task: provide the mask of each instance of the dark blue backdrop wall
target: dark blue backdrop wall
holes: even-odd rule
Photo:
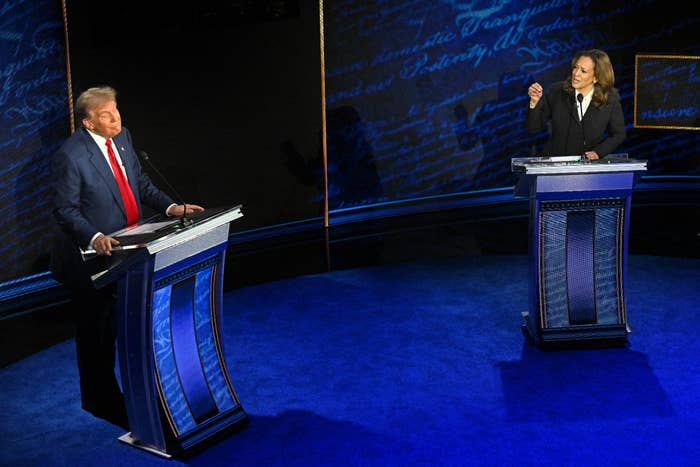
[[[49,155],[56,150],[69,131],[68,105],[63,21],[59,2],[52,0],[37,0],[33,2],[0,2],[0,217],[2,224],[0,231],[0,280],[42,270],[47,266],[47,246],[50,236],[49,200],[47,194],[47,163]]]
[[[630,134],[620,150],[649,161],[650,174],[698,174],[699,131],[632,128],[635,53],[699,54],[698,19],[661,1],[529,1],[337,0],[324,5],[329,195],[331,214],[394,202],[508,188],[514,182],[509,168],[509,157],[536,153],[545,135],[525,135],[523,124],[527,85],[534,79],[547,86],[566,76],[573,51],[594,46],[608,51],[613,61]],[[127,0],[120,2],[69,2],[67,11],[74,93],[99,84],[115,86],[124,123],[132,132],[136,148],[146,151],[184,198],[210,207],[243,203],[246,217],[232,226],[236,232],[305,221],[321,226],[323,199],[319,4],[297,1],[223,2],[203,0],[165,8],[141,1]],[[47,158],[69,133],[61,1],[41,0],[33,2],[4,2],[0,7],[0,71],[3,85],[0,97],[1,212],[5,227],[0,235],[0,280],[45,270],[48,242]]]
[[[388,0],[382,1],[342,0],[328,3],[326,14],[326,43],[330,208],[336,210],[382,202],[509,186],[514,182],[510,169],[510,157],[535,155],[544,142],[544,134],[529,136],[524,129],[528,85],[536,80],[546,87],[570,74],[570,60],[577,49],[600,48],[608,52],[613,63],[630,136],[618,150],[649,161],[649,174],[699,172],[698,131],[669,131],[633,129],[635,54],[643,52],[692,55],[700,53],[696,32],[700,21],[680,8],[669,8],[667,2],[650,0],[640,1],[532,1]],[[666,85],[681,89],[698,89],[689,82],[671,82]],[[699,79],[694,67],[691,78]]]

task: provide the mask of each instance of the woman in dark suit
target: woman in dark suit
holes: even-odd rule
[[[544,155],[550,156],[573,155],[583,155],[588,159],[599,159],[611,153],[622,143],[626,135],[624,119],[618,92],[614,87],[614,71],[610,60],[606,52],[596,49],[577,52],[572,59],[570,78],[552,85],[547,94],[543,96],[543,88],[537,81],[527,89],[530,100],[526,123],[527,129],[532,133],[542,131],[551,121],[551,132],[550,137],[544,148]]]

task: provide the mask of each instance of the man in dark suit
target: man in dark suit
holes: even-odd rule
[[[83,126],[70,136],[51,159],[51,178],[54,214],[58,227],[52,252],[51,269],[55,278],[66,285],[71,294],[76,326],[76,347],[80,381],[82,407],[96,416],[107,420],[124,428],[128,428],[124,400],[115,377],[115,344],[116,332],[114,303],[115,287],[94,288],[90,276],[107,268],[107,257],[111,255],[113,247],[120,243],[109,234],[138,222],[142,215],[142,204],[171,216],[181,216],[185,209],[190,213],[204,209],[196,205],[178,205],[166,194],[158,189],[142,171],[127,129],[121,127],[121,119],[116,103],[116,92],[110,87],[89,88],[79,96],[76,102],[76,116]],[[79,249],[93,248],[99,254],[95,260],[83,261]]]
[[[533,83],[528,90],[530,102],[526,123],[528,130],[532,133],[544,130],[551,120],[551,135],[544,148],[544,155],[550,156],[573,155],[582,155],[591,160],[602,158],[613,152],[625,139],[626,131],[619,95],[614,86],[614,71],[608,55],[601,50],[593,49],[576,53],[571,64],[571,75],[569,79],[553,85],[547,94],[543,99],[543,87],[538,83]]]

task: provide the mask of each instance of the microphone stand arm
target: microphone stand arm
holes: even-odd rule
[[[146,161],[149,166],[159,177],[167,186],[176,197],[177,198],[177,202],[183,206],[183,213],[179,221],[179,226],[184,228],[192,224],[194,222],[186,216],[187,210],[187,205],[179,194],[157,168],[150,160],[149,155],[144,151],[140,151],[140,155],[142,159]]]

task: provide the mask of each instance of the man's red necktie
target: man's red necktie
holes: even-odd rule
[[[111,139],[107,139],[106,142],[107,150],[110,162],[122,199],[125,208],[127,220],[127,226],[129,226],[136,223],[138,219],[138,208],[133,193],[127,180],[116,158],[115,152],[112,147],[112,143]]]

